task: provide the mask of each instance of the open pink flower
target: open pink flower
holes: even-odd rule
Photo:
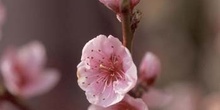
[[[105,5],[107,7],[116,13],[120,13],[120,5],[122,1],[123,0],[98,0]],[[130,0],[131,11],[140,1],[141,0],[139,0]]]
[[[126,93],[134,87],[137,81],[137,70],[130,53],[126,47],[124,47],[118,39],[112,36],[107,37],[103,35],[100,35],[95,38],[89,41],[84,47],[82,53],[81,61],[78,65],[77,67],[78,69],[77,74],[78,78],[78,82],[79,86],[87,93],[85,93],[89,102],[93,104],[105,107],[107,107],[116,103],[122,100]]]
[[[122,101],[118,103],[116,103],[116,104],[106,108],[94,105],[92,105],[87,109],[90,110],[148,110],[147,106],[143,101],[142,99],[138,98],[136,99],[128,95],[126,95]]]
[[[142,60],[142,62],[141,62],[139,70],[140,74],[140,81],[145,82],[149,85],[152,85],[155,81],[155,80],[157,77],[159,75],[161,66],[160,61],[157,57],[157,56],[150,52],[147,52]]]
[[[2,59],[1,65],[1,69],[5,85],[9,92],[15,95],[17,95],[25,98],[29,98],[36,95],[39,95],[48,91],[57,84],[59,77],[59,75],[57,71],[53,69],[50,69],[44,70],[45,58],[45,50],[44,46],[40,43],[36,41],[21,47],[23,48],[17,49],[11,48],[7,50]]]

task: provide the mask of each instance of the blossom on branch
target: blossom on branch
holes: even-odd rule
[[[123,99],[126,93],[132,89],[135,85],[137,81],[137,70],[130,53],[128,49],[122,45],[122,43],[116,38],[110,35],[107,37],[104,35],[100,35],[95,38],[86,43],[86,44],[83,49],[82,53],[81,62],[77,65],[78,71],[77,69],[78,82],[79,86],[84,90],[88,100],[92,104],[104,107],[107,107],[117,103]]]
[[[59,79],[60,78],[57,70],[53,69],[48,69],[44,70],[44,66],[46,59],[46,54],[44,46],[40,43],[36,41],[31,43],[30,43],[18,49],[13,48],[9,48],[4,54],[1,63],[1,71],[4,81],[4,83],[7,89],[11,94],[25,98],[29,98],[38,95],[42,94],[48,91],[54,87],[57,83]]]

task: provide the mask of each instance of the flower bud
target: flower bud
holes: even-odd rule
[[[116,13],[120,13],[120,7],[122,0],[98,0],[105,5],[107,7]],[[140,1],[141,0],[139,0],[130,0],[130,7],[132,11],[133,9]]]
[[[159,75],[161,66],[160,61],[153,53],[149,52],[147,52],[142,60],[142,62],[141,62],[139,70],[140,74],[140,81],[141,81],[148,84],[148,85],[152,85],[155,81],[155,80],[157,77]]]

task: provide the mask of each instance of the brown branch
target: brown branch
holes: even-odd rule
[[[0,101],[6,100],[7,101],[8,101],[13,104],[18,108],[21,110],[31,110],[23,103],[22,102],[19,98],[18,98],[13,95],[7,91],[3,91],[5,92],[1,95],[3,96],[0,96]]]
[[[122,0],[120,10],[120,14],[122,26],[123,41],[123,45],[127,47],[130,51],[131,53],[132,49],[133,35],[133,33],[131,27],[131,21],[132,11],[130,7],[130,0]]]

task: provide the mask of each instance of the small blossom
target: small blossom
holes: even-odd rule
[[[139,70],[140,74],[140,81],[146,82],[148,85],[152,85],[155,81],[155,80],[159,74],[160,72],[160,68],[161,66],[160,61],[153,53],[147,52],[142,60],[142,62],[141,62]]]
[[[120,13],[120,7],[122,0],[98,0],[105,5],[107,7],[116,13]],[[133,11],[133,8],[141,1],[139,0],[130,0],[130,6]]]
[[[8,102],[1,100],[0,101],[0,110],[16,110],[16,109],[13,105]]]
[[[171,101],[172,100],[172,96],[169,94],[161,90],[156,89],[152,88],[148,88],[150,89],[142,95],[142,98],[144,102],[148,105],[149,109],[158,109],[163,108],[168,105]]]
[[[57,84],[59,77],[59,76],[58,72],[54,69],[46,69],[45,71],[43,67],[45,63],[45,50],[44,46],[40,43],[36,41],[21,47],[23,48],[17,49],[11,48],[7,50],[2,59],[1,65],[1,69],[5,85],[9,92],[14,95],[20,96],[24,98],[29,98],[33,96],[39,95],[48,91]]]
[[[201,110],[220,110],[220,93],[216,92],[217,93],[213,93],[205,97],[201,103]]]
[[[202,97],[201,89],[198,87],[194,85],[186,83],[176,83],[169,86],[165,89],[168,94],[170,94],[171,98],[170,102],[164,107],[163,108],[163,109],[168,110],[202,110],[200,109],[199,108],[199,100],[200,102]]]
[[[79,86],[84,90],[86,95],[89,102],[93,104],[105,107],[107,107],[116,103],[117,103],[122,100],[126,93],[134,87],[137,81],[137,70],[130,53],[127,48],[123,46],[121,42],[116,38],[112,36],[107,37],[103,35],[100,35],[95,38],[89,41],[84,47],[82,53],[81,61],[78,65],[77,67],[78,69],[77,73]]]
[[[143,100],[139,98],[135,99],[132,97],[128,95],[126,95],[122,101],[118,103],[116,103],[116,104],[106,108],[94,105],[92,105],[87,109],[90,110],[148,110],[147,106],[143,101]]]

